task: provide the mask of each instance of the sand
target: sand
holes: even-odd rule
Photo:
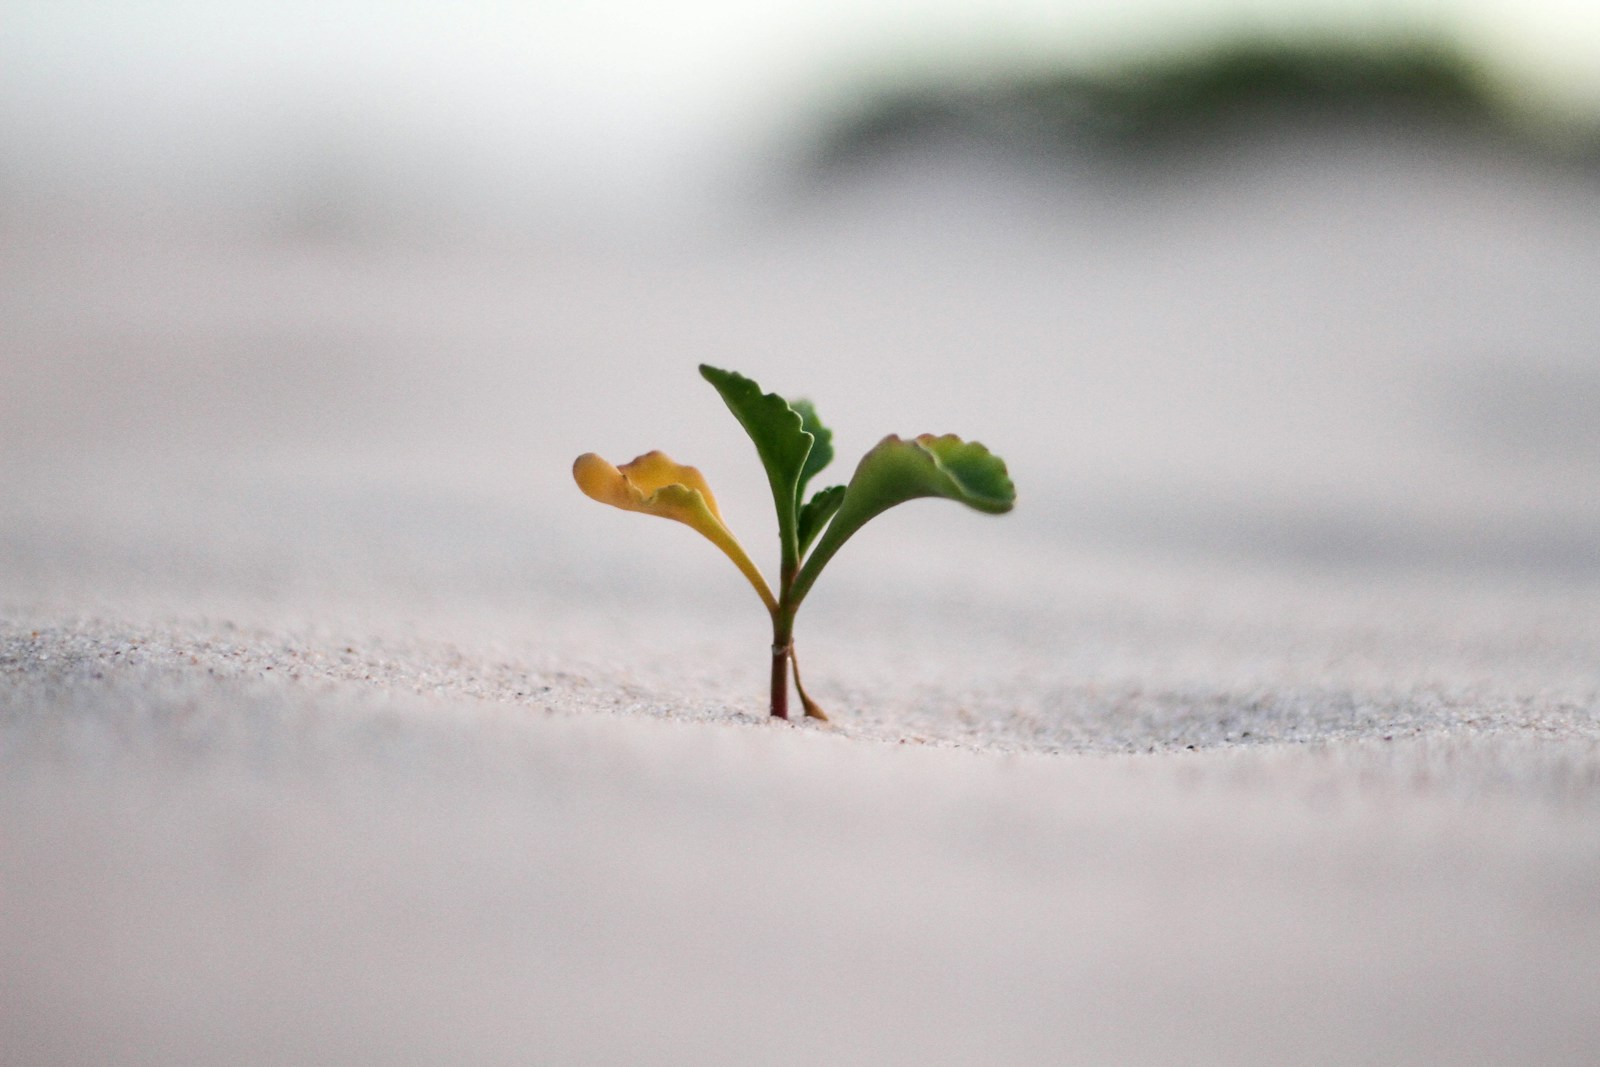
[[[0,1062],[7,1064],[913,1064],[1587,1064],[1600,1042],[1600,461],[1588,399],[1600,381],[1594,191],[1561,176],[1397,153],[1265,164],[1250,178],[1115,197],[938,216],[939,188],[895,214],[866,193],[743,244],[644,251],[371,248],[19,233],[0,266]],[[800,617],[798,650],[830,726],[766,720],[763,612],[726,562],[686,530],[590,504],[566,480],[571,457],[592,449],[619,461],[656,446],[707,471],[734,528],[764,563],[770,523],[749,447],[692,367],[705,358],[814,399],[838,432],[843,466],[884,432],[953,431],[983,439],[1012,462],[1020,507],[1000,520],[925,501],[886,516],[843,551]]]

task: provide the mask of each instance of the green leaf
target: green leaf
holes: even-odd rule
[[[987,513],[1000,514],[1010,511],[1015,503],[1015,490],[1003,461],[978,442],[966,442],[954,435],[920,435],[913,443],[935,455],[940,470],[948,476],[948,482],[941,481],[928,492],[916,494],[945,496]]]
[[[797,487],[797,500],[804,499],[806,487],[813,476],[828,466],[835,456],[832,442],[833,432],[823,425],[810,400],[801,399],[790,402],[790,407],[801,416],[803,430],[813,436],[814,443],[802,469]],[[801,552],[805,551],[802,543]]]
[[[799,552],[803,555],[840,507],[845,497],[846,486],[836,485],[818,491],[800,510],[798,520],[798,531]]]
[[[945,497],[994,515],[1011,510],[1016,494],[1003,461],[977,442],[966,442],[953,435],[922,435],[910,441],[891,434],[862,457],[835,516],[796,578],[790,603],[798,605],[830,558],[865,523],[892,506],[921,497]]]
[[[814,443],[814,436],[805,430],[803,416],[776,394],[764,393],[754,381],[739,374],[702,364],[699,368],[701,375],[715,387],[754,443],[769,479],[776,507],[785,576],[792,571],[798,560],[797,514],[799,485]]]

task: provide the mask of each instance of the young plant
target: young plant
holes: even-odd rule
[[[792,673],[806,716],[828,718],[803,689],[793,646],[794,615],[821,572],[843,544],[868,521],[894,505],[921,497],[945,497],[994,515],[1011,510],[1016,495],[1003,461],[977,442],[965,442],[953,435],[887,436],[863,457],[847,485],[833,485],[806,496],[807,485],[833,458],[832,436],[807,400],[789,402],[736,373],[701,364],[700,374],[715,387],[750,437],[766,470],[776,506],[780,544],[779,580],[776,595],[724,523],[711,490],[698,470],[675,462],[658,450],[647,453],[618,468],[591,452],[578,457],[572,470],[577,484],[590,498],[627,510],[657,515],[687,524],[705,536],[731,559],[760,596],[772,619],[771,672],[771,715],[788,719],[788,677]]]

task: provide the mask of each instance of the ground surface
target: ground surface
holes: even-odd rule
[[[1058,194],[1020,172],[863,185],[740,246],[633,255],[241,247],[24,235],[0,252],[0,1060],[7,1064],[170,1063],[1590,1063],[1600,1042],[1600,586],[1600,230],[1593,186],[1458,148],[1383,145],[1267,154],[1239,171]],[[1020,507],[999,521],[927,501],[890,513],[842,553],[800,618],[799,651],[832,726],[771,726],[760,717],[766,640],[759,606],[724,561],[687,531],[585,502],[566,475],[581,450],[621,460],[656,446],[707,471],[736,532],[765,561],[764,485],[737,427],[692,369],[702,359],[735,367],[788,394],[809,393],[838,432],[842,467],[884,432],[953,431],[981,438],[1011,461]]]

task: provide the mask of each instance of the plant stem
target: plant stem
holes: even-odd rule
[[[791,646],[786,640],[780,644],[776,633],[772,650],[771,683],[771,716],[787,720],[788,716],[788,681]]]
[[[785,573],[780,588],[780,595],[776,609],[772,613],[773,629],[771,675],[771,716],[782,719],[788,719],[788,678],[793,649],[792,640],[794,613],[787,603],[787,592],[792,580],[792,574]]]
[[[771,716],[788,720],[788,679],[793,651],[792,637],[795,611],[790,602],[790,594],[798,567],[798,559],[789,552],[787,543],[781,562],[777,602],[771,612],[773,627],[771,678]]]
[[[803,686],[798,665],[798,658],[791,644],[789,657],[795,688],[801,700],[806,717],[813,718],[826,722],[830,719],[820,706],[808,695]]]

